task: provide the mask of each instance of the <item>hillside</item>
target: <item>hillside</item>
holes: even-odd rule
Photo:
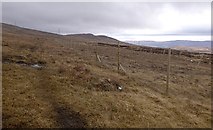
[[[116,39],[102,35],[96,35],[98,36],[91,34],[74,34],[70,35],[66,35],[65,38],[66,36],[69,40],[73,41],[86,42],[90,43],[94,42],[98,43],[96,42],[103,43],[114,44],[118,44],[119,41]]]
[[[62,38],[68,42],[70,41],[73,42],[78,42],[95,43],[99,43],[114,44],[118,44],[119,41],[121,45],[122,44],[126,44],[128,43],[124,43],[116,39],[106,36],[102,35],[84,34],[75,34],[63,35],[53,34],[55,33],[44,32],[37,30],[30,29],[16,26],[7,24],[2,23],[3,32],[11,35],[19,34],[29,37],[39,36],[41,38],[51,37],[52,38],[57,38],[54,40],[60,39]]]
[[[14,35],[19,34],[23,36],[23,35],[26,36],[32,37],[34,36],[45,37],[49,36],[50,37],[55,37],[59,38],[61,36],[53,33],[45,32],[37,30],[30,29],[28,28],[20,27],[8,24],[2,23],[2,32],[3,32],[9,35]]]
[[[125,72],[121,69],[117,71],[117,61],[118,49],[114,42],[118,41],[104,36],[94,36],[91,34],[81,34],[65,36],[59,35],[28,29],[3,24],[2,63],[3,66],[2,71],[2,89],[3,93],[2,100],[3,110],[2,114],[3,128],[75,128],[84,127],[89,128],[126,128],[211,128],[211,55],[172,50],[171,61],[170,84],[168,94],[166,94],[166,83],[168,50],[164,49],[137,46],[125,44],[120,47],[120,62]],[[100,57],[101,63],[96,57],[96,53]]]

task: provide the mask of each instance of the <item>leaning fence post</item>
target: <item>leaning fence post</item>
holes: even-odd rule
[[[95,45],[95,50],[96,62],[98,61],[101,62],[101,60],[98,54],[97,49],[97,45]]]
[[[171,53],[171,49],[169,47],[168,52],[168,60],[167,73],[167,81],[166,94],[168,94],[168,91],[170,79],[170,59]]]
[[[126,73],[127,73],[123,66],[120,64],[120,68]]]
[[[199,61],[195,68],[196,70],[198,68],[204,56],[204,55],[203,53],[200,57]]]

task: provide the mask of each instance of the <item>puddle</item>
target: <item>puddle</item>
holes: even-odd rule
[[[9,60],[5,60],[1,63],[8,64],[10,64],[14,63],[18,65],[31,67],[37,69],[42,69],[44,66],[44,64],[36,63],[31,64],[33,63],[27,63],[24,61],[13,61]]]
[[[5,64],[15,64],[28,67],[31,67],[36,69],[40,69],[45,68],[43,67],[47,64],[46,63],[45,61],[35,59],[34,61],[30,60],[26,60],[28,59],[24,56],[19,55],[21,56],[19,56],[13,55],[7,55],[3,57],[2,58],[2,63]]]

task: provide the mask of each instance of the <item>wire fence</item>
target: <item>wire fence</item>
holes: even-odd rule
[[[202,67],[200,68],[201,64],[210,65],[211,65],[212,61],[211,60],[211,55],[212,54],[191,52],[182,50],[176,50],[168,48],[157,48],[128,45],[117,43],[119,44],[113,44],[97,43],[99,44],[94,44],[95,47],[93,48],[96,56],[96,61],[107,67],[117,70],[118,73],[126,73],[124,74],[128,75],[131,73],[140,73],[140,68],[144,69],[148,69],[154,72],[163,73],[166,77],[167,78],[162,80],[166,80],[165,87],[166,85],[166,91],[167,95],[169,91],[170,78],[174,78],[178,76],[178,74],[184,73],[184,71],[189,71],[190,74],[191,72],[191,79],[193,79],[193,73],[198,71],[203,68]],[[177,68],[175,69],[173,71],[173,68]]]

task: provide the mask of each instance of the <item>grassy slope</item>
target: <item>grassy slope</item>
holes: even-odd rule
[[[76,43],[57,38],[47,37],[32,35],[28,37],[20,34],[12,34],[3,31],[3,127],[100,127],[182,127],[210,127],[211,111],[211,105],[210,92],[211,88],[210,81],[210,72],[211,68],[209,64],[203,63],[196,69],[197,62],[190,62],[192,58],[181,56],[172,56],[171,77],[171,84],[169,90],[169,96],[165,96],[166,62],[167,55],[157,54],[130,50],[126,48],[121,48],[121,63],[127,71],[127,75],[116,73],[116,47],[98,45],[97,50],[102,60],[102,64],[96,62],[95,55],[95,44]],[[34,63],[41,63],[45,66],[41,69],[37,69],[29,66]],[[124,91],[118,91],[116,86],[122,86]],[[20,64],[25,63],[26,65]]]

